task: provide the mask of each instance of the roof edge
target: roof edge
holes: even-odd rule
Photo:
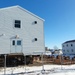
[[[69,42],[75,42],[75,40],[71,40],[67,41],[61,44],[71,43]]]
[[[14,5],[16,6],[12,6],[1,8],[0,9],[1,10],[2,10],[10,8],[17,7],[23,10],[24,11],[25,11],[34,16],[43,21],[46,21],[44,19],[40,17],[29,11],[22,7],[18,5]]]

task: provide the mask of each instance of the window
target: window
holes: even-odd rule
[[[37,41],[37,38],[35,38],[35,41]]]
[[[66,51],[69,52],[69,50]]]
[[[62,51],[65,52],[65,50]]]
[[[17,45],[21,45],[21,40],[18,40],[17,43]]]
[[[12,45],[15,45],[15,40],[13,40],[12,43]]]
[[[17,28],[21,28],[21,21],[19,20],[15,20],[15,26],[13,27]]]
[[[66,46],[68,47],[68,43]]]
[[[34,21],[34,24],[37,24],[37,21]]]
[[[73,52],[73,48],[71,51]]]
[[[70,45],[73,46],[73,44]]]

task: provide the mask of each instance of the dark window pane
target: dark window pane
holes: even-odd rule
[[[35,41],[37,41],[37,38],[35,38]]]
[[[13,40],[12,43],[12,45],[15,45],[15,40]]]
[[[16,29],[17,28],[20,28],[20,25],[19,24],[15,24]]]
[[[17,45],[21,45],[21,40],[18,40],[17,43]]]
[[[35,24],[37,24],[37,21],[34,21]]]
[[[20,24],[21,21],[19,20],[15,20],[15,24],[16,23]]]
[[[70,45],[73,46],[73,44]]]
[[[68,47],[68,43],[66,46]]]
[[[21,28],[21,21],[19,20],[15,20],[15,28]]]

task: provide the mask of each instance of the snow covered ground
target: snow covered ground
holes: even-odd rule
[[[11,68],[13,67],[9,68],[6,68],[5,73],[7,75],[61,75],[59,74],[64,75],[75,75],[75,65],[46,65],[42,66],[31,66],[33,67],[23,66],[15,67]],[[0,75],[4,75],[4,68],[0,68]],[[44,70],[43,72],[43,68],[44,66]]]

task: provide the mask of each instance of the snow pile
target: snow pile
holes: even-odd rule
[[[34,66],[30,67],[26,66],[22,66],[16,67],[6,68],[6,70],[3,69],[5,68],[0,68],[0,75],[4,75],[4,70],[5,72],[5,74],[8,75],[61,75],[59,74],[64,75],[75,75],[75,65],[45,65],[41,66]]]

